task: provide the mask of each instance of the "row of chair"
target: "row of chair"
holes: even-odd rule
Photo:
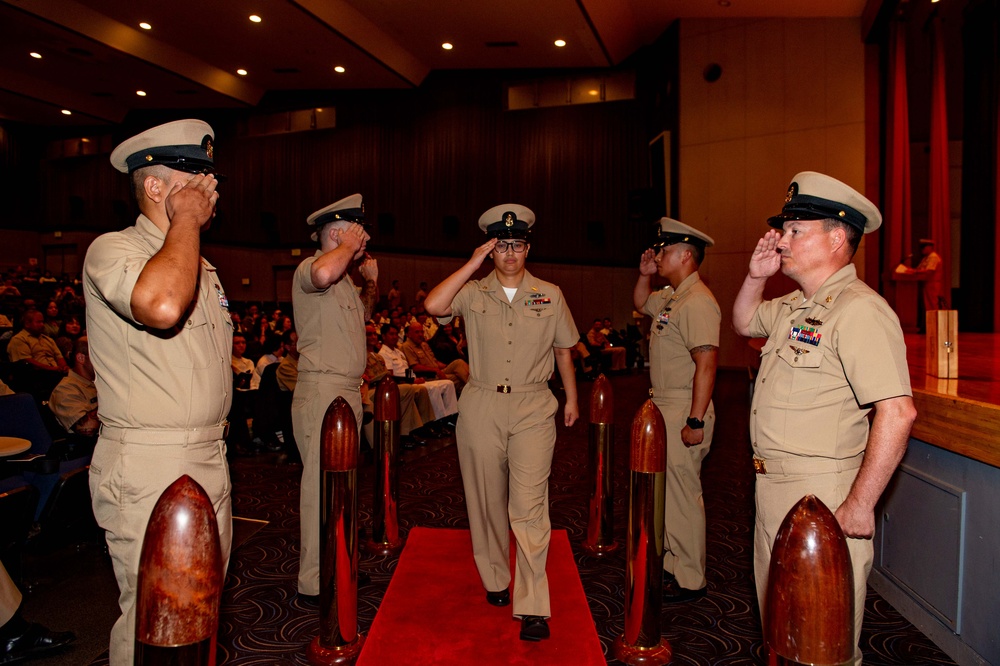
[[[16,581],[20,579],[22,551],[31,533],[37,528],[37,540],[61,540],[95,532],[96,526],[91,508],[88,479],[91,450],[78,451],[68,447],[55,445],[52,435],[45,425],[39,406],[30,394],[16,393],[0,397],[0,436],[22,438],[31,442],[31,448],[25,453],[0,459],[0,559]]]

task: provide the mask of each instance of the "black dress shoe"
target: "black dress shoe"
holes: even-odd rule
[[[358,571],[357,582],[358,586],[369,585],[372,581],[370,575],[367,573],[362,571]]]
[[[520,632],[520,639],[527,641],[538,641],[550,638],[550,631],[546,619],[539,616],[526,615],[522,617],[522,624]]]
[[[486,591],[486,598],[487,602],[494,606],[503,607],[510,604],[510,594],[508,588],[497,592]]]
[[[707,586],[696,590],[691,590],[680,586],[675,578],[670,574],[664,571],[664,579],[662,599],[663,603],[680,603],[692,601],[705,597],[707,593]],[[669,575],[669,580],[666,579]]]
[[[75,640],[75,635],[71,632],[54,632],[37,623],[30,623],[22,634],[5,639],[0,644],[0,664],[11,664],[46,654],[62,648]]]
[[[418,445],[415,439],[410,435],[402,435],[400,438],[400,444],[403,450],[411,450],[415,449]]]
[[[318,607],[320,602],[320,594],[313,595],[298,593],[297,596],[300,602],[304,605],[314,607]]]

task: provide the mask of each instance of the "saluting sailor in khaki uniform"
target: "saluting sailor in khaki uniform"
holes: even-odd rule
[[[762,617],[771,553],[776,533],[789,509],[806,494],[815,494],[833,512],[846,536],[853,566],[855,591],[855,639],[860,637],[867,581],[873,560],[874,507],[905,452],[910,429],[915,417],[903,338],[898,319],[885,300],[858,278],[851,260],[863,235],[880,227],[883,218],[873,203],[840,181],[812,171],[796,174],[789,188],[782,213],[769,219],[772,229],[756,245],[746,277],[733,307],[734,328],[742,335],[766,338],[751,408],[750,427],[756,473],[755,576]],[[779,270],[799,284],[800,290],[765,303],[762,298],[766,280]],[[861,662],[861,651],[855,647],[855,662]],[[868,412],[875,411],[869,428]]]
[[[690,601],[706,594],[706,527],[700,473],[702,462],[710,450],[715,422],[715,413],[712,399],[717,365],[721,311],[711,291],[700,279],[698,269],[704,257],[705,248],[715,243],[710,236],[676,220],[664,217],[658,223],[655,244],[642,254],[633,298],[636,309],[652,317],[650,336],[650,372],[653,400],[665,418],[667,441],[667,475],[664,517],[665,528],[664,579],[663,600],[668,603]],[[669,286],[654,293],[650,287],[653,274],[667,279]]]
[[[524,268],[530,245],[526,240],[535,215],[530,210],[518,204],[504,204],[485,211],[478,223],[491,239],[476,249],[468,263],[430,291],[424,302],[425,309],[444,323],[459,315],[465,320],[471,378],[460,399],[456,435],[476,564],[491,604],[503,607],[510,603],[509,528],[514,534],[517,546],[513,615],[522,619],[521,639],[535,641],[550,637],[546,618],[550,616],[548,585],[545,569],[551,529],[548,512],[548,481],[556,436],[555,417],[558,402],[546,386],[556,364],[566,392],[564,423],[570,427],[579,416],[574,370],[569,350],[580,338],[562,293],[556,285],[536,279]],[[494,270],[483,280],[470,280],[488,256],[493,256]]]
[[[232,533],[229,473],[225,457],[224,420],[230,409],[232,384],[230,364],[232,329],[226,296],[214,268],[199,255],[200,235],[214,216],[217,199],[211,127],[200,120],[182,120],[155,127],[122,143],[112,152],[111,163],[120,171],[129,173],[141,214],[133,227],[99,236],[90,246],[84,264],[84,291],[87,304],[87,328],[99,402],[98,413],[102,426],[90,468],[90,485],[96,519],[107,532],[107,541],[120,591],[119,603],[123,614],[112,628],[110,650],[111,666],[132,665],[135,626],[135,589],[140,551],[149,516],[162,491],[183,474],[190,475],[208,493],[217,515],[224,563],[228,563]]]
[[[294,435],[303,463],[300,497],[301,542],[298,593],[311,601],[319,594],[320,560],[320,452],[322,423],[327,407],[340,395],[352,406],[359,429],[362,423],[361,382],[366,367],[365,324],[377,298],[377,262],[365,254],[366,243],[371,238],[360,223],[364,218],[362,195],[354,194],[315,212],[307,218],[307,224],[316,228],[311,238],[319,242],[319,250],[299,265],[293,278],[292,299],[298,337],[298,377],[292,401],[292,420]],[[365,283],[360,297],[349,274],[351,267],[358,261]]]

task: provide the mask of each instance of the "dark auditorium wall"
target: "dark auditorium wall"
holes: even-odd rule
[[[636,100],[506,112],[503,103],[504,83],[547,76],[567,78],[571,73],[437,72],[418,89],[402,91],[317,92],[264,101],[269,110],[334,106],[337,118],[335,129],[256,137],[245,136],[249,112],[187,112],[153,115],[133,114],[122,128],[99,128],[89,133],[101,145],[113,145],[137,130],[186,115],[204,118],[216,127],[216,165],[228,178],[221,188],[219,216],[206,238],[206,243],[257,248],[298,247],[308,240],[304,220],[310,212],[352,192],[363,192],[369,218],[374,224],[373,250],[464,257],[483,238],[475,224],[483,209],[510,200],[532,207],[539,221],[533,239],[532,259],[585,265],[632,266],[660,210],[637,205],[636,193],[649,191],[648,141],[663,128],[650,123],[642,101]],[[5,141],[3,172],[36,172],[38,181],[5,189],[20,206],[0,217],[0,228],[100,232],[125,226],[135,218],[126,179],[109,167],[107,151],[91,156],[45,158],[49,137],[29,128],[13,128],[14,141]]]

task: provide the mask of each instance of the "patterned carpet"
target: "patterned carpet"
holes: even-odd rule
[[[751,573],[752,545],[752,472],[747,434],[747,387],[745,373],[721,371],[714,398],[719,418],[713,448],[704,465],[703,475],[708,526],[708,596],[694,603],[662,607],[664,634],[673,648],[673,664],[764,664],[759,617]],[[316,610],[302,605],[296,597],[298,538],[298,482],[302,467],[283,463],[279,458],[262,456],[233,462],[234,514],[269,522],[234,551],[223,600],[218,663],[232,665],[306,664],[305,647],[319,630]],[[587,523],[587,425],[585,421],[568,430],[560,426],[552,473],[550,497],[552,525],[568,532],[597,631],[609,664],[612,640],[623,631],[624,548],[602,558],[589,557],[580,550]],[[455,447],[447,440],[405,454],[400,476],[400,522],[404,532],[412,526],[468,528]],[[869,588],[862,643],[866,665],[950,664],[954,663]],[[623,542],[627,502],[627,441],[629,425],[648,388],[648,375],[612,377],[616,421],[614,462],[616,538]],[[359,621],[363,631],[371,625],[397,561],[362,555],[361,568],[372,576],[372,584],[359,589]],[[367,465],[360,473],[361,525],[369,525],[372,502],[372,467]],[[590,383],[580,386],[584,412],[589,404]],[[93,664],[107,664],[106,657]],[[484,603],[480,597],[468,603]]]

